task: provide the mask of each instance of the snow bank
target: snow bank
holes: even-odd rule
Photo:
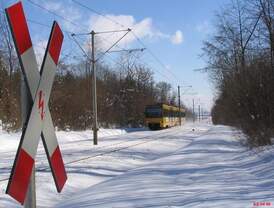
[[[273,181],[274,175],[274,147],[269,147],[261,149],[250,150],[242,146],[237,138],[239,133],[232,128],[221,126],[213,126],[207,123],[199,123],[193,124],[189,123],[183,126],[159,131],[148,131],[144,129],[138,129],[139,131],[132,132],[126,129],[118,130],[113,129],[100,131],[98,146],[93,145],[91,131],[78,132],[74,131],[68,132],[63,131],[57,132],[57,136],[66,166],[68,180],[62,193],[58,194],[56,191],[43,146],[40,141],[36,161],[36,167],[37,207],[154,207],[233,207],[258,207],[256,203],[268,203],[268,207],[273,207],[274,199],[273,193],[274,185]],[[1,180],[9,176],[11,168],[20,137],[20,133],[12,133],[0,132],[0,138],[0,207],[20,207],[18,203],[4,193],[8,182]],[[84,160],[72,162],[83,158]]]
[[[59,200],[66,196],[71,194],[76,190],[81,190],[81,188],[97,183],[101,182],[105,177],[86,177],[86,174],[94,170],[88,166],[85,171],[80,167],[83,163],[76,164],[75,166],[66,166],[68,172],[69,180],[66,187],[67,191],[61,194],[57,194],[49,167],[48,163],[42,142],[39,142],[38,151],[36,158],[36,168],[38,171],[36,174],[37,195],[38,207],[52,207],[55,202],[53,199]],[[146,129],[135,129],[100,129],[99,134],[99,146],[93,146],[92,136],[93,134],[91,130],[83,131],[60,131],[56,132],[58,140],[63,156],[65,163],[70,162],[77,159],[97,154],[101,151],[104,151],[105,147],[121,142],[120,137],[122,136],[131,135],[126,132],[144,131]],[[0,128],[0,153],[1,157],[0,162],[0,208],[5,207],[21,207],[11,198],[5,194],[7,184],[7,180],[2,181],[3,179],[7,179],[9,177],[10,173],[21,136],[21,132],[14,133],[8,133]],[[46,169],[40,172],[39,169]],[[88,178],[89,178],[89,182],[85,182]],[[79,187],[79,183],[84,185],[80,186]]]

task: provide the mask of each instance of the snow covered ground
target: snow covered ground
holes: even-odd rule
[[[274,187],[274,148],[270,147],[259,150],[258,149],[250,150],[240,144],[239,133],[234,129],[223,126],[212,126],[208,122],[193,124],[189,123],[183,126],[159,131],[148,131],[144,129],[140,131],[128,133],[124,130],[102,130],[98,146],[92,146],[91,131],[79,132],[56,132],[64,158],[68,175],[68,180],[62,193],[57,194],[42,145],[39,146],[36,165],[37,170],[36,179],[38,207],[155,207],[266,207],[274,207],[274,197],[273,193]],[[21,133],[11,134],[0,132],[0,180],[8,177]],[[0,207],[20,207],[14,200],[4,194],[7,182],[3,180],[0,184],[1,191],[0,196]]]

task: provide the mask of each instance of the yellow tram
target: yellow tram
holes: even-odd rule
[[[166,128],[178,125],[180,124],[180,116],[181,118],[182,125],[185,121],[185,109],[182,108],[180,109],[177,107],[161,103],[159,104],[146,106],[145,111],[145,122],[147,126],[151,129],[159,129]]]

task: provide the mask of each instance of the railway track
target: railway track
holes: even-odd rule
[[[168,129],[165,132],[161,131],[158,133],[151,135],[144,136],[136,138],[133,140],[118,142],[113,144],[100,147],[96,148],[97,152],[89,156],[80,158],[75,160],[71,160],[71,161],[65,163],[65,165],[69,165],[96,158],[102,156],[107,155],[127,149],[137,146],[138,146],[151,142],[163,139],[164,138],[171,134],[173,135],[179,132],[184,132],[180,127],[177,127],[170,129]],[[37,172],[42,172],[49,171],[50,167],[49,166],[45,167],[39,167],[39,165],[36,169]],[[10,179],[8,177],[6,178],[0,179],[0,183],[6,182],[6,181]],[[193,130],[187,130],[185,132],[190,132]],[[98,154],[98,151],[102,151],[100,152]],[[86,140],[89,141],[90,143],[90,140]]]

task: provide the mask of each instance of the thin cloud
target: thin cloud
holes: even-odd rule
[[[81,13],[78,9],[74,7],[70,4],[69,3],[65,5],[63,3],[59,2],[49,1],[45,1],[44,5],[43,6],[47,9],[51,11],[55,12],[69,21],[63,20],[65,19],[60,19],[61,23],[65,30],[77,32],[83,29],[82,27],[77,27],[77,25],[75,24],[73,24],[73,22],[77,23],[78,22],[80,26],[82,23],[80,20],[83,18]]]
[[[69,21],[64,20],[60,18],[60,22],[65,30],[71,31],[75,33],[85,32],[93,30],[97,31],[107,31],[118,30],[122,29],[131,28],[137,36],[141,39],[157,40],[162,39],[170,40],[172,44],[180,44],[184,41],[183,34],[180,30],[176,31],[174,35],[167,34],[162,32],[154,26],[152,18],[148,17],[138,21],[131,15],[119,15],[107,14],[103,17],[98,15],[88,14],[85,12],[81,12],[81,9],[70,3],[69,2],[65,4],[62,2],[57,2],[52,0],[50,1],[45,1],[43,5],[46,8],[61,15]],[[102,34],[98,35],[96,39],[96,45],[103,50],[107,49],[115,42],[125,34],[121,32],[122,33]],[[131,32],[120,41],[118,45],[123,47],[133,43],[137,40]],[[84,48],[89,48],[88,44],[89,40],[82,43]],[[72,22],[80,23],[78,27],[71,23]],[[114,23],[118,22],[119,24]],[[124,27],[120,26],[123,25]]]
[[[38,68],[40,71],[40,66],[41,66],[44,55],[48,41],[49,40],[36,40],[38,41],[33,41],[35,42],[34,49],[36,57],[36,59],[38,64]]]
[[[180,44],[184,41],[184,37],[182,31],[178,30],[177,30],[174,35],[172,35],[170,39],[172,43],[176,45]]]
[[[139,22],[135,20],[134,16],[128,15],[115,15],[109,14],[105,17],[99,16],[91,16],[89,22],[89,26],[90,30],[101,31],[108,31],[119,30],[129,28],[131,28],[134,32],[139,38],[147,38],[151,39],[160,38],[165,36],[153,26],[153,22],[151,18],[145,18]],[[125,33],[121,32],[123,33],[103,34],[99,35],[100,47],[105,48],[109,47],[111,43],[117,41]],[[136,40],[133,34],[130,33],[122,39],[118,45],[123,46],[130,44]],[[117,21],[120,24],[116,24]],[[124,27],[120,26],[123,25]],[[101,40],[100,38],[101,35]]]
[[[196,25],[195,29],[200,33],[202,33],[206,34],[210,33],[210,25],[208,21],[204,21]]]

